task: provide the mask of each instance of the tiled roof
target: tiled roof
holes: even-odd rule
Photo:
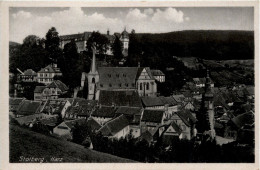
[[[34,92],[35,93],[42,93],[43,91],[46,87],[44,86],[36,86]]]
[[[127,126],[129,125],[128,119],[123,115],[120,116],[107,123],[102,127],[98,130],[103,134],[101,135],[108,136],[112,136],[116,134]]]
[[[116,115],[116,108],[114,107],[108,107],[102,106],[104,107],[98,108],[93,112],[91,116],[96,117],[101,117],[110,118],[114,118]]]
[[[25,98],[9,98],[9,105],[16,106],[17,106],[25,100]]]
[[[84,37],[84,33],[80,33],[76,34],[64,35],[59,36],[60,40],[64,40],[63,41],[67,40],[78,39],[82,39],[82,41]]]
[[[54,99],[50,100],[50,98],[46,103],[45,108],[44,106],[43,112],[44,112],[48,113],[51,109],[52,110],[54,114],[60,114],[65,105],[67,101],[68,100]]]
[[[116,89],[136,89],[135,84],[137,73],[138,67],[99,67],[98,70],[100,78],[99,79],[99,85],[100,83],[99,89],[103,90]]]
[[[40,114],[35,114],[21,117],[15,118],[18,122],[20,125],[28,125],[28,124],[33,122],[37,120],[35,119],[40,119],[38,120],[43,119],[53,117],[52,115],[42,114],[44,113],[38,113]]]
[[[161,97],[144,97],[142,98],[142,102],[145,107],[160,106],[162,106],[166,105],[173,106],[177,105],[177,102],[173,99],[175,98],[169,97],[159,96]]]
[[[177,103],[182,103],[185,98],[183,94],[179,95],[174,95],[172,96]]]
[[[180,135],[182,131],[180,127],[173,121],[172,121],[166,130],[171,126],[171,128],[172,126],[174,130]]]
[[[64,121],[65,124],[71,129],[77,124],[75,123],[82,124],[87,122],[87,120],[83,118],[82,118],[80,119],[71,120],[67,121]]]
[[[38,73],[61,73],[61,71],[57,68],[52,67],[51,63],[50,65],[46,66],[46,67],[41,69]]]
[[[130,107],[122,106],[124,107],[119,107],[116,112],[117,115],[123,114],[126,115],[140,115],[142,111],[142,108],[141,107],[137,108],[139,107]]]
[[[254,123],[255,121],[255,117],[253,112],[248,112],[244,113],[235,117],[231,120],[238,128],[240,128],[247,124],[250,125]]]
[[[58,88],[63,92],[67,91],[68,89],[68,87],[63,83],[59,80],[54,80],[52,83],[46,86],[48,88]]]
[[[164,112],[163,110],[144,110],[144,111],[141,121],[144,122],[150,122],[157,123],[161,123],[163,118]]]
[[[142,107],[141,100],[139,97],[138,93],[135,91],[107,91],[101,90],[100,93],[99,100],[99,104],[100,104],[104,106],[113,106],[111,105],[120,106],[125,106],[138,107]]]
[[[20,105],[19,106],[17,110],[17,114],[22,115],[30,115],[38,113],[40,111],[41,103],[40,101],[34,101],[26,100]]]
[[[38,121],[41,123],[41,124],[50,126],[55,127],[57,125],[58,121],[58,116],[52,116],[54,117],[45,118]]]
[[[36,76],[38,74],[36,72],[31,69],[28,69],[24,71],[24,75],[31,76]]]
[[[191,125],[191,123],[195,123],[197,120],[191,113],[189,110],[183,110],[185,109],[181,110],[175,113],[182,119],[182,120],[186,125],[190,127]]]
[[[165,76],[165,74],[160,70],[151,70],[152,75],[155,76]]]
[[[91,130],[97,130],[101,128],[101,125],[91,117],[87,120],[87,124],[89,128],[90,127]]]

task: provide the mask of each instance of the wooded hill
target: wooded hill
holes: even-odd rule
[[[164,33],[154,34],[146,33],[140,34],[136,34],[136,39],[144,49],[147,46],[160,48],[166,51],[171,55],[181,57],[197,57],[205,59],[214,60],[222,60],[239,59],[237,60],[246,59],[254,59],[254,31],[231,31],[209,30],[192,30],[190,31],[183,31]]]

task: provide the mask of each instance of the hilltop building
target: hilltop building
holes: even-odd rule
[[[56,76],[62,76],[62,71],[61,73],[60,68],[57,67],[57,64],[53,64],[55,63],[49,65],[44,68],[43,68],[38,72],[37,73],[37,82],[42,83],[46,85],[51,84],[53,81],[53,77]]]
[[[68,35],[64,35],[60,36],[60,48],[64,49],[64,47],[65,45],[73,40],[74,40],[77,46],[78,50],[78,52],[82,52],[87,50],[86,49],[87,42],[92,33],[93,32],[83,32],[85,33],[72,34]],[[129,34],[126,30],[126,27],[123,32],[121,34],[119,33],[115,33],[112,35],[111,35],[109,30],[108,29],[107,34],[101,34],[108,38],[109,42],[108,50],[107,50],[106,54],[108,55],[112,55],[112,48],[111,50],[112,44],[113,44],[116,37],[117,36],[118,36],[123,45],[123,49],[122,52],[124,56],[128,56],[129,38]]]

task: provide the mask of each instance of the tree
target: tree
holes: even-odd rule
[[[29,35],[23,40],[23,44],[20,46],[13,47],[11,48],[10,46],[10,69],[13,73],[18,68],[23,71],[27,69],[33,69],[34,71],[38,71],[42,68],[46,66],[49,62],[47,55],[47,53],[43,46],[43,42],[44,40],[34,35]]]
[[[80,65],[79,55],[77,51],[77,47],[75,41],[71,41],[71,42],[66,44],[63,51],[64,55],[61,62],[62,63],[61,70],[63,74],[64,79],[64,83],[68,85],[71,88],[69,89],[73,89],[76,87],[80,86],[81,75],[82,71],[80,68],[82,68],[78,65]]]
[[[103,35],[98,32],[96,32],[94,31],[89,38],[87,42],[87,47],[86,47],[88,52],[91,53],[92,53],[92,47],[94,43],[96,48],[98,54],[103,55],[105,55],[108,49],[109,43],[109,41],[107,37]]]
[[[112,46],[112,49],[114,57],[112,61],[113,64],[117,66],[119,61],[123,58],[122,49],[122,47],[123,45],[118,36],[116,36],[115,40]]]
[[[56,29],[57,28],[54,27],[50,28],[46,34],[45,49],[47,50],[48,54],[48,56],[51,61],[56,63],[59,58],[60,57],[62,56],[62,52],[60,48],[59,47],[60,39],[58,34],[59,34]]]

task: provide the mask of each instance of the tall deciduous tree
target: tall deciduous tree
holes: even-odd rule
[[[109,41],[107,37],[103,35],[98,32],[96,32],[94,31],[89,38],[87,42],[87,51],[91,53],[92,53],[92,48],[91,48],[95,42],[96,49],[98,54],[102,55],[106,54],[106,52],[108,49]]]
[[[118,36],[116,36],[115,40],[112,46],[112,49],[114,57],[113,60],[112,59],[114,65],[118,65],[119,61],[123,58],[122,49],[122,47],[123,45]]]
[[[53,27],[51,28],[50,28],[46,34],[45,48],[48,52],[48,55],[51,60],[56,63],[59,58],[60,56],[61,58],[62,52],[59,46],[60,41],[59,34],[56,29],[57,28]]]

